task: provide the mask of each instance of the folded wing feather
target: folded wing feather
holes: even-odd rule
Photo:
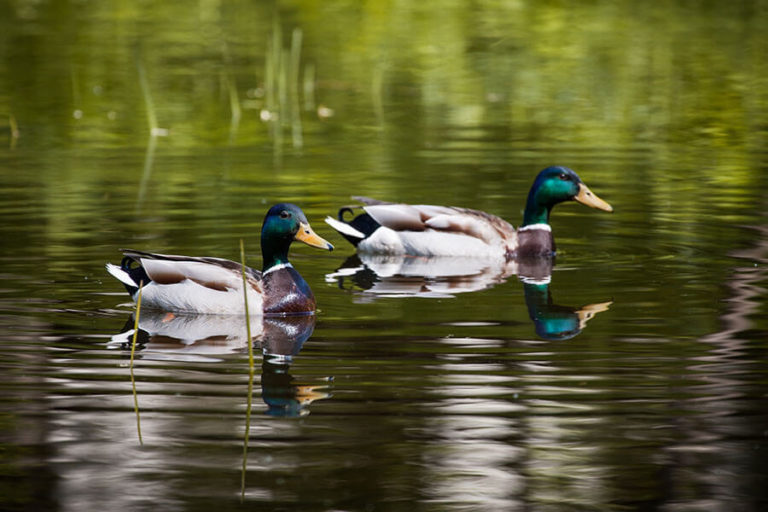
[[[158,284],[172,284],[179,283],[187,279],[191,280],[205,287],[221,291],[229,289],[239,289],[242,285],[242,278],[229,269],[201,262],[189,261],[173,261],[142,259],[142,265],[151,279]]]
[[[364,210],[380,224],[396,231],[424,231],[427,227],[418,208],[412,205],[400,204],[383,204],[377,205],[364,206]]]
[[[396,231],[422,231],[429,229],[471,236],[482,240],[488,243],[496,243],[501,240],[510,241],[515,239],[516,233],[514,227],[499,217],[481,211],[462,208],[426,205],[388,204],[365,205],[364,210],[380,224]]]
[[[207,288],[220,291],[224,291],[241,288],[242,284],[241,264],[232,261],[218,258],[203,257],[199,258],[193,257],[147,253],[141,251],[127,250],[124,254],[140,261],[149,278],[157,284],[174,284],[189,280]],[[246,277],[250,286],[257,290],[261,290],[261,273],[250,268],[246,267]]]

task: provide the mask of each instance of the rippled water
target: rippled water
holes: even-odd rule
[[[569,6],[524,3],[464,5],[316,4],[164,4],[164,8],[11,2],[1,23],[0,111],[9,124],[0,124],[0,508],[4,510],[461,510],[762,510],[768,501],[766,264],[768,260],[766,109],[768,11],[761,3],[644,7],[618,1]],[[296,245],[290,257],[315,292],[319,309],[315,318],[252,320],[256,369],[251,376],[244,320],[141,313],[133,368],[130,364],[134,306],[103,264],[120,262],[120,247],[237,259],[241,237],[251,266],[260,266],[258,231],[267,206],[281,200],[299,203],[317,232],[338,246],[331,254]],[[321,222],[357,194],[391,200],[475,207],[519,224],[528,187],[539,168],[555,163],[570,166],[616,210],[612,215],[572,204],[558,206],[551,217],[559,252],[554,268],[489,268],[421,260],[365,260]],[[150,137],[142,72],[151,93],[160,136]],[[300,62],[296,83],[287,70],[292,57]]]

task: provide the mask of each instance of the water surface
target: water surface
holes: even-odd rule
[[[768,259],[768,155],[765,150],[768,96],[768,8],[761,2],[643,6],[632,2],[552,3],[259,3],[141,4],[18,1],[4,6],[0,18],[0,384],[1,508],[7,510],[210,510],[707,510],[762,510],[766,505],[768,445],[765,282]],[[476,207],[519,224],[528,188],[539,168],[567,164],[616,209],[612,215],[569,203],[555,208],[552,223],[560,254],[547,280],[521,279],[520,269],[472,269],[458,279],[393,263],[367,263],[321,221],[357,194],[388,200]],[[291,259],[313,288],[320,310],[310,322],[255,324],[256,368],[250,379],[245,325],[197,318],[144,318],[131,381],[129,337],[134,306],[103,264],[120,260],[120,247],[237,259],[242,237],[249,264],[260,267],[259,232],[264,212],[279,200],[299,203],[318,232],[338,246],[332,254],[294,246]]]

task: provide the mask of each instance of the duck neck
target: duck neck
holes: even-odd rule
[[[538,193],[538,187],[533,187],[529,193],[525,208],[523,222],[517,233],[517,247],[515,252],[518,258],[526,258],[552,255],[555,250],[555,246],[549,223],[549,217],[552,206],[542,201]]]
[[[542,313],[542,309],[552,304],[552,301],[548,283],[537,284],[535,283],[524,283],[524,295],[530,319],[534,321],[538,321]]]
[[[549,218],[552,205],[543,203],[539,197],[537,189],[531,189],[528,196],[524,213],[524,217],[522,227],[524,227],[535,224],[549,224]]]
[[[288,250],[290,246],[290,240],[287,244],[282,240],[277,240],[268,236],[262,236],[261,247],[262,249],[263,265],[262,269],[264,273],[276,266],[289,264],[288,255]]]

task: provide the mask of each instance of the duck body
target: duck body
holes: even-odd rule
[[[504,220],[480,211],[454,207],[382,203],[368,198],[356,197],[365,204],[364,224],[360,231],[368,235],[360,238],[351,234],[347,237],[361,253],[372,254],[463,257],[482,255],[500,255],[513,249],[515,229]],[[353,227],[361,225],[359,216],[349,224]],[[373,229],[362,230],[371,225]]]
[[[228,315],[240,315],[245,314],[242,267],[240,263],[220,258],[167,255],[134,250],[123,250],[124,256],[120,265],[107,264],[107,271],[123,283],[134,301],[138,300],[138,294],[141,287],[142,306],[171,312]],[[331,250],[333,246],[313,232],[303,213],[297,206],[284,203],[275,206],[267,213],[262,230],[262,254],[264,258],[264,269],[260,271],[246,267],[245,276],[249,313],[270,316],[281,316],[314,313],[316,306],[315,299],[309,286],[287,259],[288,249],[293,240],[300,240],[312,246]]]
[[[457,207],[389,203],[362,197],[353,198],[363,203],[363,213],[346,222],[344,213],[354,212],[352,206],[339,209],[338,218],[327,217],[325,221],[355,246],[360,253],[371,254],[406,255],[423,257],[446,256],[475,257],[498,259],[522,259],[536,257],[552,257],[555,252],[555,244],[549,220],[552,207],[560,202],[575,200],[589,206],[611,212],[612,207],[589,190],[573,170],[563,167],[548,167],[539,173],[529,192],[522,226],[517,230],[510,224],[497,216],[481,211]]]

